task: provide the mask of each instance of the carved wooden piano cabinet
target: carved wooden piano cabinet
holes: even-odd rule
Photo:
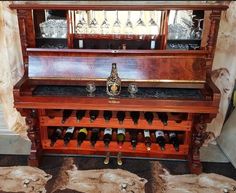
[[[123,157],[184,159],[189,161],[191,172],[200,173],[202,169],[199,154],[199,150],[207,136],[206,124],[211,122],[218,112],[220,93],[210,78],[221,14],[228,7],[219,3],[187,2],[134,2],[91,1],[71,2],[17,2],[10,5],[11,9],[16,9],[18,18],[25,73],[21,80],[14,86],[14,106],[25,117],[28,128],[28,136],[32,143],[28,164],[32,166],[38,166],[40,158],[43,154],[105,155],[108,150],[112,156],[121,152]],[[129,33],[118,32],[100,33],[100,23],[95,32],[78,31],[78,23],[81,17],[85,17],[88,23],[100,14],[101,18],[95,18],[99,21],[104,19],[103,14],[115,14],[114,18],[118,17],[124,26],[128,18],[123,19],[128,10],[131,14],[137,14],[145,20],[141,13],[148,17],[148,11],[153,12],[155,18],[158,14],[158,29],[154,35],[148,32],[143,34],[134,30]],[[177,26],[178,18],[170,25],[171,14],[192,13],[195,17],[190,28],[193,35],[198,35],[199,31],[192,32],[197,27],[197,19],[205,19],[199,26],[203,29],[201,37],[172,38],[170,29]],[[111,71],[111,63],[116,63],[119,77],[121,78],[121,94],[113,97],[106,95],[106,81]],[[62,139],[57,140],[54,146],[50,146],[50,137],[55,128],[61,127],[65,129],[70,126],[75,126],[74,138],[65,146]],[[44,34],[46,20],[48,25],[59,18],[50,12],[58,12],[60,9],[64,13],[58,17],[66,23],[66,34],[59,36]],[[167,140],[165,149],[163,152],[156,142],[155,135],[156,130],[163,130]],[[171,131],[177,132],[180,144],[178,152],[168,141],[167,133]],[[78,148],[76,137],[79,128],[87,127],[88,135],[85,141]],[[112,140],[108,148],[105,148],[102,139],[105,128],[113,128]],[[118,147],[116,139],[117,128],[126,128],[126,137],[122,147]],[[94,147],[90,147],[91,128],[100,128],[99,139]],[[147,151],[142,134],[144,130],[150,130],[152,143],[150,151]],[[129,132],[133,130],[139,131],[138,142],[135,150],[131,147]],[[131,97],[127,90],[129,83],[134,83],[139,87],[136,95]],[[89,96],[85,88],[87,84],[92,82],[96,85],[96,90],[93,96]],[[100,110],[97,118],[93,123],[89,122],[89,114],[90,110]],[[140,112],[138,124],[134,124],[130,116],[131,110]],[[115,114],[119,111],[124,111],[126,115],[123,124],[119,124]],[[154,118],[152,124],[148,124],[144,117],[144,112],[153,112]],[[73,110],[71,116],[63,123],[61,122],[63,110]],[[168,121],[165,126],[158,116],[157,112],[165,112],[168,116]],[[76,115],[77,110],[86,110],[85,117],[78,123]],[[104,110],[112,111],[112,117],[109,122],[104,121],[103,114]],[[132,20],[134,29],[138,17]],[[52,30],[63,30],[51,25]],[[97,14],[91,16],[91,11]],[[91,23],[86,30],[91,28]],[[114,24],[112,19],[110,26]],[[180,47],[184,44],[184,49]]]

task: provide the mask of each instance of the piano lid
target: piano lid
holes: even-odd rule
[[[206,81],[206,62],[203,56],[199,56],[193,55],[185,56],[152,54],[134,53],[111,53],[94,53],[76,52],[56,51],[49,51],[51,52],[41,51],[32,51],[28,52],[29,56],[28,75],[30,79],[41,79],[64,80],[82,80],[105,81],[110,74],[111,70],[111,63],[117,63],[118,74],[122,81],[136,82],[179,83],[204,84]]]

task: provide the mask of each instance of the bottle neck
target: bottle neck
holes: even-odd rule
[[[116,64],[114,63],[112,64],[111,77],[115,77],[118,76]]]

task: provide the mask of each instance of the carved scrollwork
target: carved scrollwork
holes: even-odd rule
[[[37,162],[38,158],[37,152],[39,148],[40,142],[38,138],[38,119],[36,110],[32,109],[28,114],[26,118],[26,123],[28,126],[29,127],[27,131],[28,132],[28,136],[31,141],[31,150],[29,158],[30,161],[34,161],[36,162],[31,162],[34,164],[29,163],[29,165],[36,165],[33,163]]]

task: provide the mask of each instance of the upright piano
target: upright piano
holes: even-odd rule
[[[207,136],[206,125],[211,122],[218,112],[220,97],[220,92],[211,79],[211,72],[216,44],[221,12],[227,9],[227,6],[220,3],[186,2],[155,2],[151,1],[139,2],[108,2],[85,1],[79,2],[32,2],[17,2],[10,5],[11,9],[16,9],[18,18],[25,73],[19,82],[14,86],[14,106],[25,117],[28,128],[28,136],[32,143],[28,164],[37,167],[43,154],[79,155],[110,156],[145,158],[153,158],[184,159],[189,161],[189,165],[192,173],[200,173],[202,169],[200,159],[199,150]],[[97,17],[98,21],[106,19],[106,14],[115,14],[114,18],[120,17],[121,24],[125,24],[124,14],[134,14],[139,12],[144,21],[148,21],[147,17],[149,13],[158,24],[158,29],[154,35],[148,32],[144,34],[137,30],[129,33],[122,31],[118,33],[100,31],[100,23],[95,32],[88,31],[91,27],[92,17]],[[115,62],[118,74],[121,80],[121,91],[119,95],[111,96],[107,93],[106,83]],[[45,25],[49,25],[52,20],[65,20],[67,33],[64,37],[45,34]],[[182,37],[173,37],[170,31],[178,27],[178,22],[184,22],[184,14],[192,14],[191,27],[185,20],[185,30],[189,27],[190,36]],[[104,131],[107,127],[112,129],[109,146],[105,146],[103,141]],[[161,148],[157,138],[157,131],[164,133],[165,149]],[[82,144],[78,147],[78,136],[82,128],[86,129],[85,138]],[[118,129],[123,129],[125,138],[121,146],[117,141]],[[80,29],[78,24],[83,16],[88,24],[87,31]],[[98,131],[96,144],[91,146],[91,137],[95,127]],[[73,129],[69,142],[65,146],[64,139],[68,129]],[[65,14],[62,18],[53,17],[50,13],[64,10]],[[117,115],[120,111],[124,112],[125,117],[122,123],[118,120]],[[52,146],[52,139],[58,127],[61,131],[60,136],[57,132],[56,141]],[[108,121],[104,119],[104,111],[110,111],[112,114]],[[91,111],[97,111],[97,118],[91,122]],[[137,124],[133,120],[131,112],[138,112]],[[174,144],[170,133],[174,133],[176,137],[178,148]],[[147,120],[146,114],[148,111],[153,115],[151,122]],[[183,15],[179,17],[174,16],[174,23],[170,24],[173,13]],[[146,132],[147,132],[151,145],[147,150]],[[128,90],[132,83],[136,89],[133,94]],[[78,113],[81,109],[85,114],[78,121]],[[92,92],[88,91],[88,85],[96,86]],[[136,141],[135,148],[131,143],[134,137]],[[51,25],[52,30],[62,30]],[[200,31],[194,32],[196,28],[201,26]],[[199,24],[196,20],[205,22]],[[164,122],[162,115],[166,116]],[[195,33],[193,38],[190,33]]]

